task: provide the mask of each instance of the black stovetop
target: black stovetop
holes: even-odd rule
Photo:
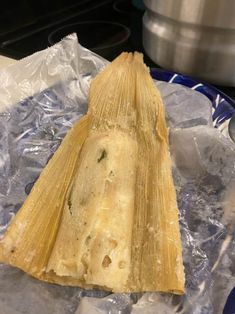
[[[151,67],[159,67],[155,63],[151,61],[145,53],[142,44],[142,17],[145,11],[133,5],[131,0],[50,0],[52,1],[42,0],[38,3],[32,0],[25,0],[22,5],[18,4],[14,9],[5,3],[0,13],[0,54],[17,59],[27,56],[35,52],[46,48],[69,33],[73,32],[77,32],[80,43],[84,46],[96,52],[111,61],[122,51],[133,51],[137,50],[144,53],[145,63]],[[235,99],[235,88],[228,87],[216,86],[232,98]],[[101,21],[110,22],[110,24],[98,22],[95,21]],[[74,25],[66,28],[65,26],[70,24]],[[99,49],[102,45],[103,49]]]

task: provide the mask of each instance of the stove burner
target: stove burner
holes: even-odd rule
[[[130,16],[132,8],[132,4],[128,1],[124,0],[117,0],[113,5],[113,9],[117,12],[121,14]]]
[[[122,24],[105,21],[85,21],[73,24],[69,24],[57,29],[48,35],[48,42],[52,45],[60,41],[64,37],[71,33],[77,33],[78,40],[83,46],[104,57],[111,60],[119,54],[125,49],[127,42],[130,36],[130,29]]]

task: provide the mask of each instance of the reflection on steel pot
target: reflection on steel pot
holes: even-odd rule
[[[145,50],[152,60],[161,66],[176,71],[186,73],[217,84],[235,86],[235,0],[145,0],[146,10],[143,20],[143,42]]]

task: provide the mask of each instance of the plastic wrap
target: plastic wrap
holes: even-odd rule
[[[164,313],[212,314],[221,313],[228,295],[235,283],[235,239],[234,235],[235,215],[235,197],[233,192],[235,188],[235,145],[212,127],[211,104],[206,97],[195,91],[176,84],[157,82],[165,103],[170,134],[171,152],[174,164],[173,172],[180,212],[180,223],[183,246],[183,254],[186,276],[186,295],[180,296],[156,293],[134,294],[111,294],[101,291],[86,291],[79,288],[63,287],[38,281],[19,270],[6,265],[0,265],[0,306],[2,313],[66,314],[107,313],[115,314]],[[70,35],[61,42],[46,50],[37,53],[5,69],[0,72],[0,207],[0,236],[4,234],[7,227],[29,193],[35,181],[69,129],[87,110],[87,96],[91,79],[107,64],[105,60],[79,45],[75,35]]]

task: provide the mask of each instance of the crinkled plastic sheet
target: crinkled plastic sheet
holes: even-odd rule
[[[79,288],[59,286],[38,281],[30,277],[19,270],[6,265],[0,265],[0,303],[1,313],[68,314],[68,313],[85,314],[107,313],[132,314],[180,313],[197,314],[221,313],[229,293],[235,283],[235,239],[234,235],[235,213],[235,197],[233,192],[235,188],[235,145],[213,128],[211,116],[211,105],[208,99],[197,92],[179,85],[157,82],[165,103],[170,134],[171,152],[174,164],[173,172],[177,193],[180,212],[180,223],[183,246],[183,255],[186,277],[186,292],[184,296],[156,293],[134,294],[111,294],[101,291],[86,291]],[[87,110],[87,98],[90,80],[108,64],[105,60],[79,45],[75,35],[70,35],[61,42],[46,50],[37,53],[0,72],[0,237],[5,233],[7,227],[29,193],[33,184],[69,129]]]

